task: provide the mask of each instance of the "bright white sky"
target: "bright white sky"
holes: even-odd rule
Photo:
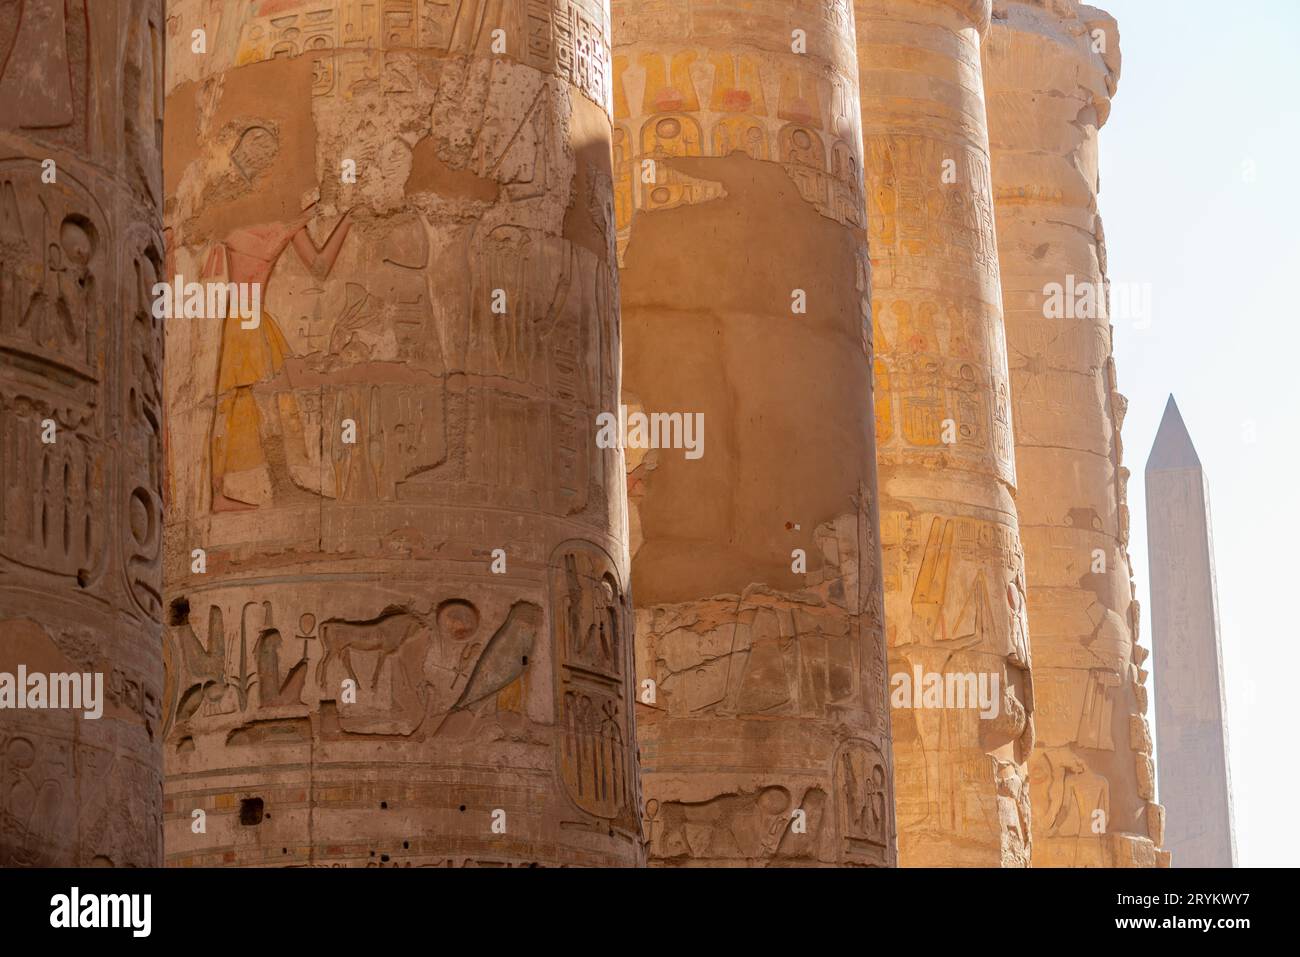
[[[1215,541],[1239,866],[1295,866],[1300,859],[1300,828],[1288,805],[1300,791],[1297,728],[1300,723],[1300,613],[1285,610],[1300,599],[1300,452],[1300,184],[1300,0],[1099,0],[1119,20],[1124,68],[1110,121],[1101,133],[1101,202],[1112,282],[1151,283],[1154,301],[1149,328],[1116,319],[1116,358],[1121,389],[1132,401],[1123,434],[1132,514],[1131,553],[1143,608],[1143,643],[1150,646],[1143,471],[1169,393],[1174,393],[1209,479]]]

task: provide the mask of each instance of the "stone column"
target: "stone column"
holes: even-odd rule
[[[244,284],[262,308],[169,321],[169,423],[167,793],[168,863],[180,865],[634,865],[642,861],[631,693],[632,660],[623,454],[596,446],[596,413],[618,404],[620,355],[610,154],[608,8],[601,0],[218,3],[180,0],[169,7],[168,276]]]
[[[1145,467],[1145,476],[1153,641],[1156,674],[1156,715],[1160,798],[1168,807],[1167,851],[1176,867],[1236,867],[1236,853],[1230,773],[1227,722],[1208,481],[1172,394]]]
[[[161,407],[162,324],[151,312],[151,288],[161,269],[163,14],[161,0],[29,0],[0,11],[0,866],[158,866],[162,860],[161,650],[162,458]]]
[[[1026,766],[1033,739],[1033,704],[1022,553],[1013,498],[1015,479],[1010,402],[979,45],[989,21],[989,0],[857,0],[867,201],[872,265],[877,435],[899,823],[899,862],[905,866],[1023,866],[1029,862],[1029,800]]]
[[[638,720],[651,862],[660,865],[891,865],[894,861],[892,779],[885,688],[870,376],[869,274],[864,241],[860,141],[852,10],[846,0],[615,1],[615,173],[626,342],[624,375],[637,632]],[[694,436],[638,435],[635,416],[668,414],[697,427]]]
[[[995,188],[996,217],[1012,387],[1019,492],[1017,504],[1029,575],[1029,604],[1034,643],[1038,741],[1030,764],[1035,866],[1150,866],[1156,864],[1164,813],[1156,804],[1143,665],[1147,652],[1137,644],[1138,604],[1134,599],[1127,552],[1129,530],[1120,436],[1126,401],[1117,391],[1108,313],[1104,239],[1098,209],[1097,136],[1109,113],[1120,64],[1117,24],[1108,14],[1069,0],[1047,6],[1022,0],[995,0],[992,28],[983,49]]]

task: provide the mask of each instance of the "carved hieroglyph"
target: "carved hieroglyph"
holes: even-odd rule
[[[1156,726],[1159,760],[1159,796],[1168,809],[1167,850],[1175,867],[1236,867],[1236,855],[1224,679],[1219,630],[1218,603],[1208,481],[1177,406],[1171,394],[1146,466],[1145,479],[1154,661],[1156,672]]]
[[[857,0],[867,211],[873,283],[876,409],[885,595],[891,682],[913,682],[913,676],[983,675],[998,682],[996,717],[972,708],[902,706],[893,708],[900,863],[905,866],[1021,866],[1028,863],[1030,841],[1027,763],[1033,740],[1033,709],[1023,560],[1013,499],[1015,475],[1010,402],[980,63],[980,41],[989,19],[989,0]]]
[[[1029,576],[1029,611],[1033,629],[1037,741],[1030,765],[1035,866],[1155,866],[1164,815],[1155,798],[1143,650],[1137,643],[1138,604],[1134,599],[1128,559],[1127,469],[1121,465],[1120,429],[1127,402],[1117,391],[1106,297],[1105,245],[1098,209],[1097,133],[1109,113],[1120,65],[1117,24],[1109,15],[1071,0],[1051,4],[998,0],[983,53],[1019,484],[1017,505]]]
[[[161,270],[162,3],[158,0],[30,0],[0,7],[0,674],[102,674],[103,717],[86,719],[84,709],[0,710],[0,866],[158,866],[162,861],[161,654],[162,452],[161,411],[162,326],[151,314],[150,288]]]
[[[169,322],[167,825],[169,863],[381,865],[544,864],[633,865],[642,859],[631,692],[632,662],[622,452],[596,447],[596,412],[618,404],[619,352],[610,143],[610,56],[607,6],[599,0],[381,0],[215,4],[186,0],[169,5],[167,276],[262,284],[261,324],[249,329],[235,316]],[[191,826],[196,810],[206,812],[206,833]],[[207,53],[191,52],[202,29]]]
[[[628,450],[636,627],[638,723],[650,858],[654,865],[891,865],[895,854],[871,407],[869,268],[866,258],[852,9],[847,0],[725,2],[614,0],[614,157],[625,336],[624,402],[632,412],[703,414],[705,443],[698,459],[678,447]]]

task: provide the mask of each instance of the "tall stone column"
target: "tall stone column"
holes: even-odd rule
[[[1030,852],[1027,763],[1033,740],[1033,705],[1023,559],[1013,498],[1015,476],[1010,402],[979,45],[990,20],[989,0],[857,0],[867,203],[873,282],[877,438],[898,803],[900,863],[905,866],[1025,866]]]
[[[614,1],[615,172],[626,344],[624,374],[637,639],[638,719],[651,862],[666,866],[891,864],[895,861],[891,764],[885,686],[870,375],[869,270],[864,243],[859,122],[852,12],[848,0]],[[643,447],[633,416],[669,413],[700,424],[694,447]]]
[[[1097,136],[1109,113],[1120,64],[1117,27],[1110,15],[1072,0],[1046,6],[1026,0],[995,0],[992,29],[983,49],[995,188],[996,218],[1011,375],[1019,488],[1017,504],[1029,575],[1029,612],[1033,627],[1038,740],[1030,763],[1035,866],[1154,866],[1164,817],[1155,798],[1143,650],[1137,643],[1138,613],[1128,563],[1127,469],[1121,465],[1120,429],[1127,401],[1117,392],[1108,309],[1104,238],[1098,210]]]
[[[162,459],[161,404],[162,324],[152,316],[150,289],[162,266],[162,0],[30,0],[0,8],[0,676],[0,866],[158,866],[162,861],[161,649]]]
[[[1171,394],[1146,465],[1145,476],[1154,658],[1156,673],[1156,723],[1159,757],[1159,795],[1169,809],[1167,851],[1176,867],[1236,867],[1236,853],[1224,682],[1208,480],[1177,406]]]
[[[177,865],[634,865],[642,860],[631,692],[632,660],[623,454],[596,446],[596,414],[618,405],[620,360],[610,148],[608,10],[602,0],[212,3],[180,0],[169,7],[168,276],[243,284],[260,294],[262,310],[169,321],[169,427],[167,781],[168,862]]]

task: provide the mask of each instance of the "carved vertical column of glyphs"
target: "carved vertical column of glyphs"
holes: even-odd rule
[[[151,314],[149,290],[161,268],[162,3],[158,0],[30,0],[0,8],[0,671],[8,675],[102,675],[102,717],[75,707],[0,711],[0,866],[158,865],[162,859],[161,648],[162,455],[161,406],[162,325]]]
[[[901,865],[1024,866],[1030,851],[1027,764],[1033,736],[1033,699],[1025,605],[1023,559],[1012,495],[1016,481],[979,45],[989,19],[989,0],[856,0],[876,352],[875,377],[886,613],[890,658]],[[958,701],[954,691],[982,685],[991,707]]]
[[[1128,559],[1127,469],[1121,465],[1120,427],[1127,402],[1117,391],[1106,302],[1105,249],[1098,203],[1097,134],[1108,115],[1119,72],[1118,31],[1111,16],[1074,0],[1055,0],[1047,5],[1019,0],[997,0],[984,57],[994,175],[998,241],[1005,306],[1020,491],[1017,502],[1029,574],[1029,606],[1033,629],[1038,741],[1030,764],[1036,866],[1155,866],[1164,812],[1155,802],[1143,650],[1137,643],[1138,605],[1133,596]]]
[[[642,860],[631,699],[632,665],[623,454],[596,447],[594,419],[619,399],[619,354],[610,145],[608,10],[601,0],[215,3],[182,0],[170,4],[167,160],[169,276],[253,284],[262,290],[261,319],[179,319],[169,322],[168,723],[166,739],[168,860],[175,864],[458,865],[462,863],[630,865]],[[194,833],[194,811],[205,811],[206,832]]]
[[[615,173],[626,343],[624,400],[629,413],[702,415],[703,446],[628,450],[637,630],[638,720],[651,862],[661,865],[890,865],[895,859],[871,412],[869,290],[862,203],[861,154],[852,13],[848,0],[727,2],[615,0]]]

